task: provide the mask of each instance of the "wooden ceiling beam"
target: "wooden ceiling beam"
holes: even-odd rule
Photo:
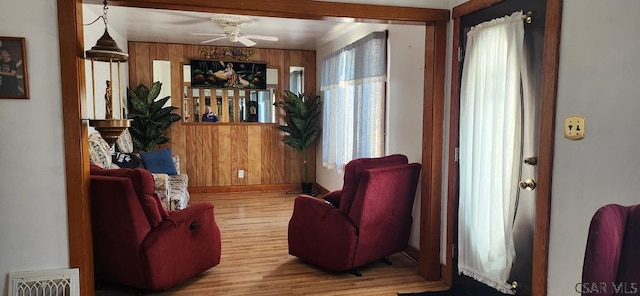
[[[271,0],[267,2],[262,0],[226,1],[194,0],[110,0],[109,5],[133,7],[205,12],[244,15],[320,20],[331,18],[346,18],[361,22],[401,23],[416,24],[438,22],[448,22],[450,14],[448,9],[438,9],[360,4],[327,2],[308,0]],[[102,4],[102,0],[84,0],[83,3],[90,4]]]

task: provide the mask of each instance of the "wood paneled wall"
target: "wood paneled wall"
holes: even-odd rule
[[[189,174],[189,188],[199,187],[199,191],[216,190],[216,188],[242,186],[257,188],[275,185],[300,183],[302,178],[300,157],[296,151],[283,143],[284,133],[277,129],[278,124],[242,123],[185,123],[181,121],[173,124],[169,131],[173,153],[179,155],[181,160],[181,171]],[[129,56],[129,87],[135,87],[141,83],[150,86],[153,82],[153,60],[169,60],[171,64],[171,101],[173,106],[182,109],[182,66],[189,63],[189,59],[205,59],[199,52],[200,48],[213,48],[207,46],[137,42],[128,42]],[[297,50],[265,49],[255,48],[256,52],[249,61],[266,62],[268,68],[277,68],[279,74],[276,98],[280,100],[285,89],[289,89],[289,66],[302,66],[305,70],[305,90],[313,91],[316,84],[316,60],[315,51]],[[309,160],[310,180],[315,182],[315,149],[310,149]],[[245,170],[245,178],[238,178],[238,170]],[[284,121],[281,114],[280,122]]]

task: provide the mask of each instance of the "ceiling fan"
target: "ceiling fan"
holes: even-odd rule
[[[251,35],[244,34],[240,29],[241,27],[253,24],[253,20],[247,18],[235,16],[211,16],[211,21],[218,24],[223,27],[223,33],[192,33],[192,35],[205,36],[220,36],[211,39],[202,41],[201,43],[208,43],[227,38],[232,42],[239,42],[248,47],[258,44],[251,39],[270,41],[279,41],[278,37],[273,36]]]

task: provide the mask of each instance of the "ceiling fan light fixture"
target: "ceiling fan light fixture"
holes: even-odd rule
[[[248,35],[241,31],[240,27],[253,24],[253,20],[244,17],[223,15],[210,17],[213,22],[223,27],[223,34],[218,33],[208,34],[192,34],[195,35],[200,35],[223,36],[203,41],[200,43],[207,43],[216,41],[226,37],[231,43],[240,42],[245,46],[249,48],[258,44],[250,39],[255,39],[269,41],[277,41],[280,39],[274,36],[254,35]]]
[[[227,26],[240,27],[248,25],[253,24],[253,20],[250,19],[245,17],[228,15],[220,15],[216,16],[212,16],[211,19],[214,23],[218,23],[222,26]]]

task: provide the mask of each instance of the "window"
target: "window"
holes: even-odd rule
[[[386,85],[386,49],[387,32],[374,32],[355,42],[325,57],[323,64],[321,86],[323,93],[324,106],[323,115],[323,166],[340,170],[352,159],[363,157],[373,157],[382,156],[384,152],[384,113]]]

